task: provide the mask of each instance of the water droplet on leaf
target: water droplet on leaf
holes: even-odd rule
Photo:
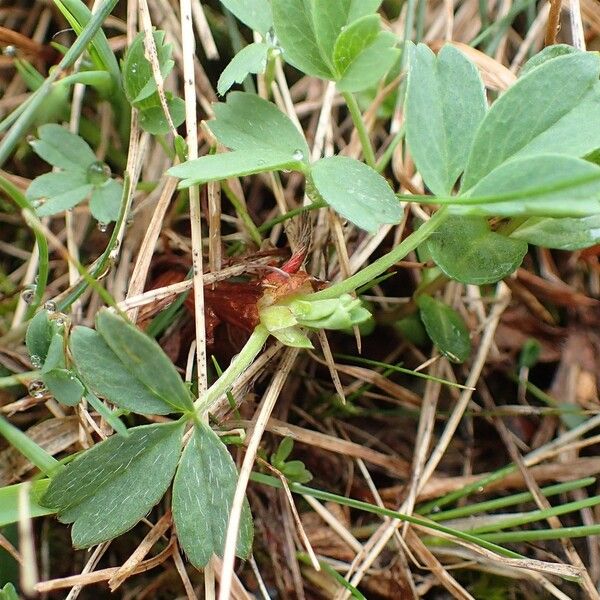
[[[108,228],[108,224],[104,222],[99,221],[97,224],[97,227],[100,232],[104,233],[106,232]]]
[[[39,355],[33,354],[30,356],[30,360],[32,365],[35,369],[39,369],[42,365],[43,363],[42,359]]]
[[[54,301],[48,300],[50,301],[46,301],[43,305],[43,307],[48,313],[52,313],[56,312],[57,308],[56,304]]]
[[[110,167],[101,161],[96,161],[90,165],[87,169],[87,178],[89,183],[96,185],[100,185],[104,183],[110,177],[111,173]]]
[[[303,161],[304,159],[304,154],[302,150],[298,149],[297,149],[293,152],[293,156],[294,160],[299,161]]]
[[[33,380],[28,386],[28,393],[32,398],[39,399],[43,397],[46,391],[46,388],[43,382],[39,380]]]
[[[21,297],[26,304],[32,304],[35,298],[36,292],[36,286],[34,285],[30,285],[25,288],[21,293]]]

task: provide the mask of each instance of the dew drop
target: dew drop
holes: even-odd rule
[[[32,398],[39,399],[43,397],[46,391],[46,388],[43,382],[39,380],[33,380],[28,386],[28,393]]]
[[[57,314],[54,319],[54,323],[58,326],[61,327],[65,326],[68,322],[68,316],[63,313],[57,313]]]
[[[54,301],[48,300],[50,301],[46,301],[43,305],[43,307],[48,313],[52,313],[56,312],[57,308],[56,304]]]
[[[265,160],[263,159],[258,159],[257,162],[257,164],[263,166],[261,165],[265,165]]]
[[[36,369],[42,368],[41,367],[43,363],[42,359],[39,355],[33,354],[30,357],[31,365]]]
[[[483,493],[484,492],[484,488],[485,487],[481,486],[477,488],[477,492],[479,493]]]
[[[28,285],[21,293],[21,297],[26,304],[33,304],[36,294],[36,285]]]
[[[110,167],[101,161],[96,161],[90,165],[87,169],[87,179],[89,183],[96,185],[100,185],[106,181],[110,177],[111,173]]]
[[[104,233],[106,232],[108,228],[108,224],[104,222],[99,221],[97,224],[97,228],[100,232]]]
[[[293,159],[297,161],[303,161],[304,159],[304,154],[302,150],[298,149],[296,149],[293,153]]]
[[[434,505],[431,510],[433,513],[437,513],[441,511],[441,509],[439,505]]]
[[[15,57],[17,53],[16,47],[12,45],[8,45],[3,49],[3,54],[8,57]]]
[[[40,207],[44,204],[45,200],[46,199],[41,198],[37,198],[32,201],[32,205],[34,208],[38,208]]]

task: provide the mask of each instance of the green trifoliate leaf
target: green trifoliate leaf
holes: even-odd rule
[[[72,208],[86,198],[93,189],[93,185],[89,183],[85,171],[63,171],[44,174],[33,180],[26,193],[27,198],[31,200],[36,209],[37,216],[48,216]]]
[[[144,130],[153,135],[167,134],[170,130],[170,126],[161,104],[152,100],[143,102],[146,103],[152,102],[152,104],[140,108],[140,114],[139,119],[140,125]],[[172,122],[175,127],[179,126],[185,119],[185,103],[181,98],[173,97],[168,91],[166,94],[167,106]]]
[[[215,105],[214,110],[216,119],[208,123],[209,127],[222,144],[234,151],[229,153],[206,156],[195,160],[188,161],[169,170],[170,175],[183,179],[179,187],[187,187],[198,183],[278,169],[306,170],[308,163],[309,149],[303,137],[288,117],[281,112],[275,105],[252,94],[240,92],[232,92],[227,97],[227,102]]]
[[[380,78],[391,65],[397,56],[397,51],[391,48],[396,41],[395,36],[380,31],[379,20],[374,13],[382,2],[375,0],[338,0],[334,2],[327,0],[273,0],[273,14],[275,31],[284,51],[283,55],[285,60],[307,74],[337,81],[340,89],[346,91],[364,89]],[[356,25],[366,16],[371,23]]]
[[[222,4],[242,22],[252,29],[259,32],[264,36],[273,27],[273,19],[270,0],[220,0]]]
[[[286,61],[306,74],[332,80],[334,76],[332,65],[329,57],[323,55],[315,29],[315,23],[313,18],[314,2],[305,0],[272,0],[273,18],[276,35],[284,50],[283,56]]]
[[[110,179],[95,189],[92,194],[90,201],[90,209],[92,216],[100,222],[105,223],[117,220],[119,214],[122,195],[123,193],[123,186],[118,182],[112,179]]]
[[[492,231],[486,219],[481,217],[451,217],[432,234],[426,243],[427,248],[437,266],[449,277],[463,283],[478,285],[497,282],[515,271],[521,263],[527,251],[527,246],[525,242],[507,237]]]
[[[360,161],[348,157],[337,156],[321,159],[313,165],[311,173],[312,181],[317,191],[324,200],[341,215],[356,225],[371,233],[375,233],[381,225],[398,223],[402,220],[403,208],[385,179],[375,171]]]
[[[62,523],[74,523],[71,534],[74,547],[87,547],[110,540],[130,529],[160,501],[169,486],[180,457],[180,448],[185,422],[142,426],[131,429],[129,437],[113,436],[98,444],[77,457],[55,476],[41,501],[42,505],[56,510]]]
[[[193,405],[188,391],[172,363],[155,340],[151,338],[119,316],[107,310],[102,310],[96,317],[96,330],[103,338],[105,342],[134,376],[139,381],[170,405],[181,410],[192,409]]]
[[[357,55],[341,76],[336,79],[337,88],[343,92],[358,92],[376,85],[392,67],[400,55],[400,50],[394,46],[398,41],[397,37],[391,32],[381,31],[370,45]]]
[[[62,368],[54,368],[43,373],[42,380],[45,385],[59,403],[69,406],[73,406],[77,405],[83,396],[85,391],[84,386],[74,373],[70,369]]]
[[[245,47],[239,52],[235,56],[223,71],[220,76],[217,84],[217,90],[220,95],[224,95],[235,83],[242,83],[249,74],[257,74],[263,72],[266,67],[269,52],[272,46],[265,43],[252,43]]]
[[[41,126],[38,130],[39,139],[33,140],[30,144],[38,156],[53,166],[66,170],[85,170],[91,164],[97,160],[94,153],[86,142],[79,136],[70,132],[59,124],[47,124]]]
[[[124,409],[143,414],[166,414],[177,411],[184,412],[192,409],[192,403],[188,392],[175,369],[158,344],[136,328],[114,314],[104,311],[97,318],[97,331],[84,327],[76,327],[71,336],[70,347],[77,370],[87,387],[95,394]]]
[[[596,244],[600,243],[600,214],[579,218],[548,218],[532,217],[528,219],[512,232],[510,237],[541,247],[572,251],[587,248]]]
[[[151,97],[157,90],[150,62],[146,57],[144,42],[144,32],[140,32],[129,47],[122,64],[123,85],[127,99],[131,104],[135,105]],[[154,31],[153,36],[162,78],[166,78],[175,64],[171,60],[172,48],[171,44],[165,44],[165,31]]]
[[[326,57],[334,58],[334,49],[340,35],[347,30],[349,25],[366,16],[375,13],[381,4],[381,0],[340,0],[333,2],[326,0],[315,0],[312,7],[315,36],[322,55]]]
[[[559,154],[546,154],[536,156],[516,158],[500,165],[473,187],[467,195],[457,198],[457,203],[449,209],[456,214],[496,216],[514,216],[583,217],[600,213],[600,167],[585,160]]]
[[[472,141],[478,127],[485,115],[487,105],[484,86],[475,66],[463,53],[449,45],[444,46],[437,57],[425,44],[418,44],[409,74],[406,101],[406,135],[411,154],[426,185],[437,195],[448,195],[465,167]]]
[[[464,362],[469,357],[471,350],[471,345],[468,328],[458,313],[447,305],[427,295],[421,295],[416,299],[422,321],[429,336],[437,348],[451,361],[459,363]]]
[[[212,430],[203,424],[196,424],[192,437],[184,450],[174,481],[172,506],[173,516],[180,545],[194,566],[202,569],[214,554],[222,557],[231,509],[238,478],[237,469],[226,447]],[[244,500],[236,550],[236,555],[246,559],[251,553],[253,537],[253,523],[248,503]]]
[[[108,346],[100,334],[93,330],[85,327],[76,327],[71,334],[70,347],[77,370],[86,387],[96,395],[104,398],[120,408],[142,414],[168,414],[178,409],[161,398],[152,387],[147,386],[139,380]]]
[[[53,320],[49,319],[49,312],[44,309],[37,312],[30,322],[25,337],[26,346],[30,356],[33,366],[37,369],[41,367],[45,361],[51,343],[55,332],[59,329]]]
[[[532,156],[542,153],[556,153],[579,157],[587,154],[600,146],[600,57],[595,53],[569,53],[547,61],[533,69],[515,83],[494,103],[477,131],[470,153],[462,183],[462,190],[468,190],[492,171],[510,158]]]

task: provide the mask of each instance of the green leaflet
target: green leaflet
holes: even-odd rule
[[[168,173],[181,179],[180,188],[211,180],[221,179],[277,169],[290,169],[305,170],[308,163],[309,149],[302,135],[286,115],[281,112],[275,105],[252,94],[240,92],[233,92],[227,95],[227,103],[220,103],[214,106],[215,120],[209,122],[209,127],[221,143],[234,151],[229,153],[205,156],[171,168]]]
[[[257,31],[265,36],[271,28],[273,24],[273,20],[270,0],[220,0],[220,2],[240,20],[249,27]]]
[[[421,319],[429,336],[440,352],[453,362],[461,363],[468,359],[471,351],[471,345],[468,328],[458,313],[447,305],[427,295],[419,295],[416,300],[420,313]]]
[[[125,95],[129,103],[140,111],[139,122],[144,130],[154,135],[167,133],[170,129],[168,121],[162,107],[153,74],[151,64],[145,55],[144,32],[140,32],[136,37],[129,48],[122,62],[122,76]],[[165,31],[154,31],[153,36],[162,79],[166,78],[174,66],[172,58],[172,46],[165,43]],[[168,109],[175,128],[185,120],[185,109],[183,100],[176,98],[169,92],[165,92]]]
[[[372,233],[376,232],[381,225],[399,223],[403,215],[403,208],[385,179],[375,171],[363,163],[348,157],[337,156],[321,159],[313,165],[311,175],[314,186],[322,198],[341,215],[356,225]]]
[[[77,457],[54,477],[40,502],[42,506],[56,510],[62,523],[73,523],[72,540],[75,547],[87,547],[112,539],[133,527],[162,498],[170,483],[180,457],[180,448],[185,422],[141,426],[129,430],[129,437],[112,436]]]
[[[38,156],[53,166],[67,171],[81,169],[86,170],[88,166],[97,160],[95,155],[89,146],[83,139],[57,124],[46,124],[39,127],[38,134],[40,138],[29,143]]]
[[[119,317],[107,311],[102,311],[96,318],[97,331],[82,327],[76,327],[72,332],[70,345],[77,370],[85,384],[95,395],[103,397],[119,407],[145,414],[166,414],[176,411],[184,412],[193,408],[189,393],[171,362],[166,356],[158,344],[136,328]]]
[[[244,47],[241,51],[236,54],[232,60],[222,72],[217,83],[217,90],[220,95],[224,95],[235,83],[242,83],[247,76],[252,73],[257,74],[263,72],[266,67],[269,51],[272,46],[265,43],[253,43]]]
[[[425,183],[433,193],[441,196],[450,194],[458,178],[465,168],[471,145],[478,127],[485,116],[487,106],[484,86],[476,68],[460,51],[449,45],[443,47],[437,57],[425,44],[418,44],[409,74],[406,101],[406,135],[411,155]]]
[[[174,481],[172,507],[174,520],[180,545],[194,566],[204,568],[213,554],[223,556],[224,547],[232,502],[238,478],[237,469],[227,449],[214,432],[204,424],[196,424],[193,435],[183,453]],[[253,526],[249,505],[245,500],[242,512],[236,554],[246,559],[251,553],[253,537]]]
[[[510,238],[491,231],[486,219],[479,217],[451,217],[429,237],[426,243],[427,248],[436,264],[447,276],[463,283],[481,285],[498,281],[509,275],[519,267],[527,250],[527,243]]]
[[[596,214],[587,217],[577,218],[548,218],[532,217],[528,219],[512,232],[510,237],[515,239],[522,240],[530,244],[543,247],[572,251],[586,248],[600,243],[600,215]]]
[[[456,214],[498,216],[514,216],[583,217],[600,212],[600,167],[590,162],[577,158],[559,154],[542,154],[540,155],[516,158],[500,165],[480,181],[465,195],[458,197],[450,210]]]
[[[506,91],[492,106],[478,130],[473,143],[463,178],[462,189],[467,191],[497,167],[512,157],[522,157],[554,152],[577,157],[587,154],[600,146],[600,58],[594,53],[577,52],[564,55],[547,61],[530,71]]]
[[[48,124],[39,127],[39,139],[31,142],[31,146],[38,155],[61,171],[47,173],[35,178],[27,189],[26,196],[35,205],[38,216],[49,216],[72,208],[91,194],[90,211],[95,218],[104,223],[116,220],[118,216],[123,185],[110,178],[110,170],[101,162],[97,160],[93,151],[82,138],[55,124]]]
[[[379,15],[374,14],[381,2],[373,0],[338,0],[334,2],[327,0],[273,0],[273,14],[275,31],[282,46],[285,60],[307,74],[336,81],[341,92],[359,91],[375,84],[392,65],[399,55],[399,51],[394,47],[397,41],[396,35],[381,30]]]

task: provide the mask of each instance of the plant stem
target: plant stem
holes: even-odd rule
[[[448,212],[446,208],[441,208],[432,217],[391,251],[347,279],[315,293],[308,295],[306,299],[319,300],[336,298],[344,293],[350,293],[374,279],[401,260],[410,252],[415,249],[429,237],[448,217]]]
[[[483,539],[458,530],[443,526],[423,518],[405,514],[365,502],[309,487],[289,481],[289,489],[295,493],[308,495],[327,502],[332,502],[360,510],[410,523],[451,535],[455,537],[472,543],[503,556],[514,558],[524,558],[519,554],[483,540]],[[283,486],[277,478],[262,474],[253,472],[250,479],[258,483],[278,488]]]
[[[471,515],[480,514],[497,510],[510,506],[526,502],[530,502],[533,498],[532,492],[523,492],[491,500],[468,505],[449,510],[428,515],[428,518],[435,521],[443,521],[452,519],[463,518]],[[548,486],[540,489],[544,497],[548,498],[551,496],[586,487],[592,485],[595,481],[594,476],[564,483]]]
[[[229,366],[217,380],[194,404],[195,412],[197,416],[201,416],[204,412],[209,410],[214,403],[231,388],[237,378],[249,367],[264,345],[270,335],[267,329],[263,325],[259,324],[254,330],[239,354],[236,355]]]
[[[260,247],[262,243],[262,237],[258,228],[250,216],[244,203],[235,193],[225,180],[221,182],[221,186],[226,195],[245,227],[248,233],[256,245]]]
[[[38,249],[39,258],[38,273],[38,277],[35,290],[34,302],[28,307],[25,321],[32,317],[36,309],[42,302],[47,283],[49,270],[49,261],[48,244],[46,238],[43,233],[33,220],[27,216],[35,213],[35,209],[26,197],[22,194],[20,190],[4,177],[0,176],[0,190],[4,191],[22,210],[24,218],[33,231]]]
[[[354,96],[349,92],[342,92],[342,95],[346,103],[361,143],[364,157],[366,162],[371,168],[376,169],[376,161],[374,152],[358,104]]]
[[[55,473],[60,466],[60,462],[51,455],[20,430],[7,421],[4,417],[0,416],[0,433],[7,441],[12,446],[43,472],[45,475],[50,476]]]

